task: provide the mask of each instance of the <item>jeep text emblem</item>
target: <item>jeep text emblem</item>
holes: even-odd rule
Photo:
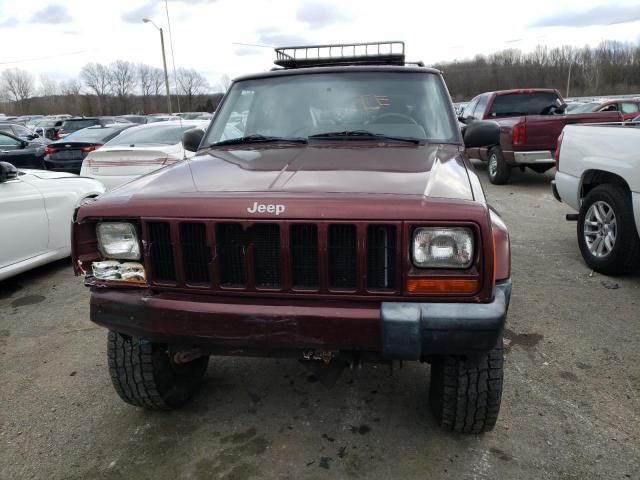
[[[252,213],[265,213],[279,215],[285,211],[285,206],[280,204],[259,204],[256,202],[254,202],[253,206],[247,208],[247,212]]]

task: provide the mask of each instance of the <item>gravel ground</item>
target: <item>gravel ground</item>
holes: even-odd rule
[[[481,436],[460,436],[440,432],[428,411],[428,365],[409,364],[392,372],[388,366],[365,365],[361,370],[313,369],[294,360],[212,358],[203,390],[184,410],[168,413],[149,412],[123,404],[111,386],[106,364],[106,331],[88,321],[88,292],[64,260],[0,283],[0,478],[154,479],[347,478],[400,479],[418,478],[469,479],[640,478],[640,276],[611,279],[591,272],[581,260],[575,237],[575,224],[564,221],[568,209],[554,200],[549,189],[550,175],[514,172],[512,184],[498,188],[487,183],[483,165],[478,165],[489,199],[506,220],[512,234],[514,290],[506,333],[506,377],[502,411],[495,431]]]

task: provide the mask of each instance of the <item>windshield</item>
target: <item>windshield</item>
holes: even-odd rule
[[[569,113],[573,114],[584,113],[589,113],[594,112],[596,108],[600,106],[600,103],[596,102],[588,102],[590,103],[585,103],[576,107],[572,109],[571,109]]]
[[[491,117],[523,115],[541,115],[553,113],[550,107],[561,107],[561,101],[555,93],[549,92],[539,92],[535,93],[517,93],[501,95],[496,96],[490,112]]]
[[[123,129],[112,127],[89,127],[73,132],[64,138],[64,142],[85,142],[89,143],[94,142],[100,142]]]
[[[109,142],[104,146],[129,146],[152,145],[175,145],[180,143],[184,132],[197,126],[190,124],[165,124],[161,125],[134,127],[125,131]]]
[[[247,80],[235,83],[215,118],[213,126],[204,142],[207,145],[242,137],[258,136],[292,138],[304,138],[339,132],[365,132],[392,137],[410,138],[437,143],[458,143],[460,136],[454,119],[449,97],[439,76],[431,73],[377,72],[349,72],[294,75]],[[365,136],[359,135],[358,140],[367,140]],[[368,139],[379,140],[375,135]],[[340,136],[346,140],[349,136]]]

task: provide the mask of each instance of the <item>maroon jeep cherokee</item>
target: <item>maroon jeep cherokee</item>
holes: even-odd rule
[[[503,362],[502,333],[511,293],[509,236],[504,224],[487,203],[477,176],[469,161],[448,92],[439,71],[405,63],[403,53],[299,59],[297,52],[278,51],[280,69],[235,79],[207,132],[187,131],[183,140],[186,149],[197,150],[195,157],[149,174],[79,207],[73,226],[74,265],[90,289],[91,321],[108,328],[109,368],[116,392],[129,404],[154,409],[177,408],[193,395],[204,375],[210,355],[287,355],[311,361],[338,362],[413,360],[431,363],[430,402],[443,429],[464,432],[484,432],[494,427],[501,402]],[[500,133],[496,123],[477,121],[463,132],[468,147],[495,144]]]

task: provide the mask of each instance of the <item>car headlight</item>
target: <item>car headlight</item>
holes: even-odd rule
[[[414,266],[421,268],[442,268],[465,269],[471,266],[473,262],[473,251],[474,237],[471,229],[462,227],[449,228],[433,227],[421,227],[414,230],[412,254]]]
[[[124,222],[105,222],[97,224],[97,236],[99,249],[105,258],[111,259],[132,260],[136,260],[140,259],[140,247],[135,226],[133,224]]]

